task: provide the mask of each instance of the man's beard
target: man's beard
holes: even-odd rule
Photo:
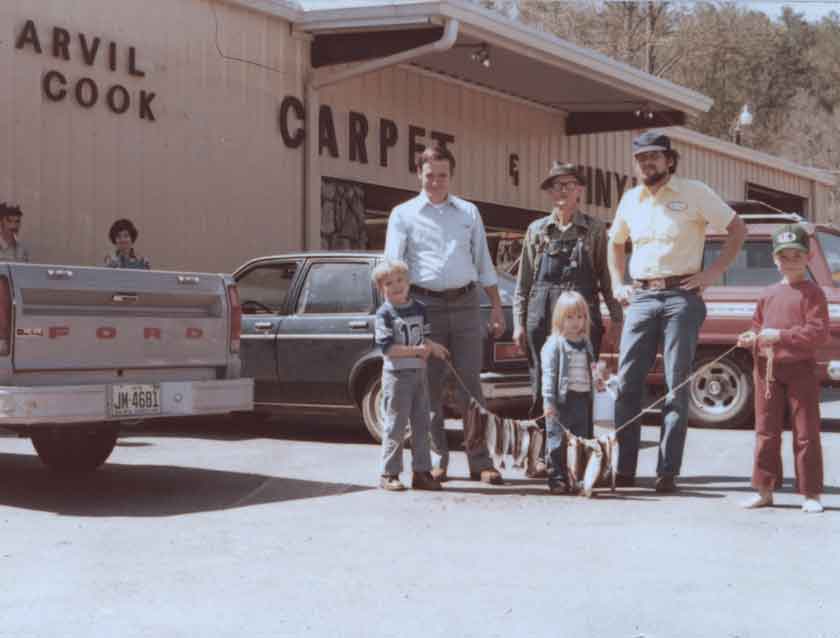
[[[668,177],[669,173],[667,171],[658,173],[643,177],[643,183],[649,187],[654,185],[658,183]]]

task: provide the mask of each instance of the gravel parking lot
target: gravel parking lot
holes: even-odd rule
[[[55,478],[42,469],[27,440],[0,437],[0,536],[0,571],[7,586],[0,600],[0,636],[360,636],[472,636],[697,637],[840,636],[840,613],[835,602],[840,540],[840,432],[824,433],[827,513],[802,515],[789,481],[773,509],[745,513],[735,505],[748,489],[753,433],[748,431],[691,430],[680,494],[657,496],[648,478],[638,488],[602,493],[595,499],[547,496],[543,483],[507,471],[508,483],[497,488],[456,479],[441,493],[385,493],[376,489],[378,449],[357,430],[271,422],[258,429],[223,420],[184,428],[176,433],[138,433],[122,439],[109,464],[96,474],[73,480]],[[644,427],[640,475],[652,477],[658,428]],[[456,452],[452,475],[466,476],[465,456]],[[785,435],[786,469],[791,468],[789,432]]]

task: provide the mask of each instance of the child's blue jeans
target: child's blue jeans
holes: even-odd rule
[[[561,405],[555,404],[556,416],[546,418],[547,446],[547,456],[549,460],[549,472],[548,481],[549,487],[554,487],[567,482],[565,445],[566,439],[563,426],[577,436],[585,438],[593,438],[592,414],[592,396],[590,392],[581,392],[567,391],[565,402]]]

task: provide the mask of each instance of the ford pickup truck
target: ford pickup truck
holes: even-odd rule
[[[707,307],[707,317],[701,329],[694,368],[701,371],[690,384],[689,420],[692,425],[702,427],[739,427],[753,424],[753,405],[752,355],[746,350],[738,349],[710,367],[705,365],[735,345],[739,334],[749,329],[757,300],[765,288],[780,281],[781,277],[773,261],[772,248],[772,235],[782,224],[800,222],[806,227],[810,236],[811,251],[808,266],[808,277],[821,286],[828,299],[831,340],[818,354],[817,371],[823,387],[840,385],[840,229],[830,225],[811,223],[794,214],[780,213],[759,202],[730,202],[746,222],[748,232],[741,251],[722,278],[702,293]],[[722,249],[725,236],[709,232],[706,238],[703,263],[712,263]],[[653,396],[661,392],[664,382],[661,357],[657,357],[657,362],[648,380]],[[615,365],[615,353],[606,357]]]
[[[176,423],[172,418],[253,410],[253,380],[242,377],[239,354],[241,313],[236,286],[229,275],[0,263],[0,427],[31,439],[38,456],[51,469],[68,472],[93,470],[105,462],[114,448],[121,426],[166,417],[166,423]]]

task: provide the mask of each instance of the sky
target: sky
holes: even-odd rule
[[[783,7],[790,6],[796,12],[804,15],[807,21],[818,21],[823,17],[834,11],[840,14],[840,0],[737,0],[739,4],[748,5],[752,8],[764,12],[773,18],[777,18],[781,15]]]

